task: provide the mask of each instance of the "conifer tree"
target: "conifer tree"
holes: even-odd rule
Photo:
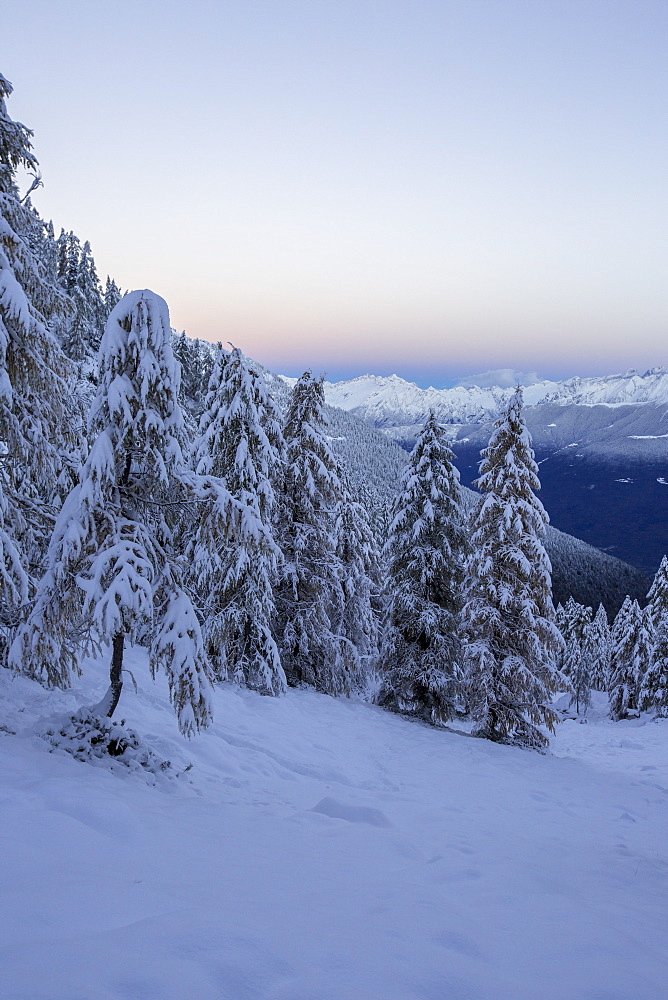
[[[286,689],[286,680],[271,627],[275,612],[272,587],[280,559],[280,550],[273,536],[271,520],[274,506],[273,484],[284,452],[278,412],[268,395],[263,376],[252,369],[236,347],[229,356],[220,349],[210,381],[195,451],[198,474],[223,485],[211,507],[203,506],[196,534],[190,548],[193,574],[204,605],[203,635],[208,656],[218,679],[230,679],[266,694],[278,695]]]
[[[71,231],[67,233],[62,229],[57,241],[58,259],[57,275],[60,284],[68,296],[72,297],[77,283],[81,251],[80,242],[77,236]]]
[[[0,460],[0,620],[8,630],[16,623],[28,596],[30,578],[39,571],[43,539],[49,531],[49,506],[54,497],[64,454],[74,446],[76,430],[72,415],[76,408],[70,401],[70,371],[52,331],[66,310],[66,298],[50,280],[49,272],[36,253],[45,232],[29,203],[21,199],[15,178],[18,167],[37,174],[37,162],[31,150],[31,131],[8,116],[5,99],[13,91],[10,83],[0,74],[0,438],[2,454]],[[0,642],[0,664],[5,662],[8,632]]]
[[[49,322],[66,309],[66,301],[58,289],[48,283],[44,267],[32,251],[29,238],[23,237],[35,227],[31,209],[22,203],[15,181],[15,171],[20,165],[31,171],[37,170],[37,162],[31,151],[31,131],[8,117],[4,98],[12,92],[11,84],[0,75],[0,322],[2,326],[2,374],[0,378],[0,438],[8,449],[9,458],[5,465],[11,486],[15,487],[20,476],[23,492],[48,494],[57,477],[60,462],[58,448],[67,430],[68,365],[49,329]]]
[[[611,674],[609,696],[610,716],[614,721],[623,719],[638,713],[638,697],[644,674],[650,662],[652,643],[651,628],[648,614],[640,608],[638,602],[627,597],[614,622],[612,633]]]
[[[78,362],[96,355],[108,313],[103,296],[89,242],[85,242],[82,247],[74,233],[61,232],[58,265],[59,282],[70,298],[72,307],[70,317],[61,334],[62,346],[68,357]]]
[[[120,290],[114,280],[107,275],[105,289],[103,294],[105,321],[111,313],[122,297]]]
[[[599,691],[608,691],[609,681],[611,649],[611,634],[606,609],[600,604],[591,624],[587,626],[585,630],[587,643],[591,657],[591,687]]]
[[[585,637],[586,628],[592,622],[593,608],[577,603],[571,595],[563,607],[560,616],[559,626],[565,644],[561,660],[561,671],[569,677],[577,667]]]
[[[282,662],[289,684],[311,686],[325,693],[334,695],[349,694],[359,683],[346,646],[332,627],[332,619],[339,621],[344,602],[340,564],[336,552],[335,518],[341,490],[338,466],[324,432],[326,424],[323,381],[307,372],[295,383],[285,422],[286,461],[280,485],[277,537],[281,540],[284,562],[276,592],[276,634]]]
[[[654,710],[657,718],[668,718],[668,556],[664,555],[647,595],[648,601],[646,612],[651,631],[652,645],[649,668],[643,678],[639,697],[639,707],[644,711]]]
[[[88,352],[92,357],[97,354],[108,315],[89,241],[85,241],[82,247],[77,286],[78,292],[83,300],[87,324],[87,344]]]
[[[585,628],[583,637],[580,641],[574,638],[569,642],[565,659],[568,669],[567,675],[572,685],[571,705],[575,704],[577,713],[582,712],[586,713],[591,704],[592,668],[595,654],[594,637],[590,630],[591,624]]]
[[[463,619],[467,637],[470,694],[475,734],[498,741],[542,748],[548,740],[536,725],[543,723],[552,731],[558,717],[548,703],[553,693],[569,684],[554,665],[564,643],[556,626],[551,594],[551,567],[542,541],[548,517],[534,493],[540,486],[530,437],[522,415],[522,394],[519,386],[502,416],[497,422],[488,447],[484,451],[477,485],[483,492],[474,514],[469,575]]]
[[[562,654],[560,666],[562,673],[570,679],[573,688],[570,704],[575,704],[578,714],[582,708],[586,712],[591,703],[592,669],[596,652],[594,635],[590,630],[592,623],[593,609],[577,602],[570,596],[561,612],[561,631],[565,644]]]
[[[462,656],[458,617],[461,607],[462,587],[466,540],[462,519],[462,503],[459,475],[453,464],[453,454],[444,432],[431,412],[412,452],[403,479],[402,490],[397,499],[387,547],[388,567],[387,589],[389,604],[380,660],[381,686],[378,698],[379,704],[392,710],[413,715],[434,724],[444,723],[454,715],[456,702],[461,690]]]
[[[564,607],[560,602],[556,605],[555,612],[555,623],[563,636],[563,631],[565,623],[565,612]]]
[[[337,507],[335,524],[336,554],[340,564],[343,599],[338,618],[334,607],[332,624],[342,643],[342,653],[350,658],[350,673],[359,677],[359,684],[363,683],[378,654],[379,632],[377,614],[373,606],[379,577],[379,553],[369,522],[367,513],[362,504],[353,499],[350,487],[342,474],[341,479],[342,495]]]
[[[111,717],[121,694],[125,640],[149,639],[151,671],[163,669],[168,677],[170,693],[183,733],[190,734],[210,720],[208,669],[203,655],[199,622],[181,583],[181,568],[172,550],[172,511],[189,495],[184,484],[190,483],[182,462],[183,420],[178,404],[176,371],[169,342],[170,328],[166,303],[152,292],[138,291],[127,294],[109,317],[100,350],[100,374],[97,395],[90,413],[90,431],[94,440],[78,484],[67,498],[57,520],[49,551],[49,564],[38,590],[34,611],[14,642],[10,655],[13,666],[47,683],[65,686],[78,668],[77,652],[83,630],[97,643],[112,643],[109,691],[96,710]]]
[[[658,624],[651,630],[653,639],[650,658],[650,664],[642,680],[639,696],[639,706],[642,711],[655,711],[655,718],[668,718],[668,612],[659,619]]]
[[[180,390],[181,400],[189,400],[192,395],[193,385],[193,352],[191,343],[184,330],[180,335],[173,340],[173,352],[175,357],[179,363],[181,369]]]
[[[202,399],[206,394],[208,384],[213,371],[214,359],[214,355],[212,354],[211,345],[197,339],[195,343],[195,384],[193,388],[193,398],[196,405],[201,406]],[[220,343],[216,346],[220,349]]]
[[[648,613],[651,624],[653,628],[657,628],[662,617],[668,614],[668,556],[664,555],[652,583],[647,595],[648,603]]]

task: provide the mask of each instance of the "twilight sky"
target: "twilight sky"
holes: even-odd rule
[[[596,374],[668,363],[668,106],[668,4],[661,0],[123,0],[24,0],[3,11],[3,74],[15,84],[9,113],[32,128],[45,185],[33,198],[42,215],[90,240],[101,276],[111,273],[123,288],[151,287],[169,301],[173,325],[203,339],[231,341],[261,362],[292,375],[310,366],[334,379],[371,371],[440,386],[471,372],[509,367],[553,377]]]

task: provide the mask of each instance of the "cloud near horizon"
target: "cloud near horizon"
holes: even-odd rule
[[[536,384],[542,380],[536,372],[525,373],[509,368],[503,368],[470,375],[458,380],[454,385],[465,387],[475,386],[480,387],[488,387],[497,386],[503,388],[509,388],[519,384],[525,386]]]

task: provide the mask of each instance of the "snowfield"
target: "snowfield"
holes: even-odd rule
[[[151,682],[142,650],[134,650],[129,663],[140,690],[126,682],[119,715],[143,735],[154,752],[172,761],[174,777],[136,774],[77,761],[37,736],[69,711],[98,699],[105,689],[105,664],[92,664],[73,691],[54,693],[0,670],[0,865],[2,872],[2,941],[0,951],[1,1000],[537,1000],[664,1000],[668,993],[668,722],[607,722],[600,695],[588,723],[563,722],[547,755],[496,745],[453,731],[438,731],[385,713],[374,707],[294,689],[278,700],[230,687],[216,689],[213,727],[188,743],[180,737],[162,680]]]

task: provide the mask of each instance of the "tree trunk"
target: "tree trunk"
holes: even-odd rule
[[[117,633],[112,639],[112,656],[110,668],[110,684],[101,701],[97,704],[91,707],[90,712],[98,718],[106,717],[111,718],[118,704],[123,687],[122,672],[125,633]]]
[[[125,633],[118,633],[113,637],[112,648],[112,656],[110,670],[110,686],[107,698],[106,712],[107,718],[112,716],[118,704],[123,686],[122,673]]]
[[[110,718],[113,714],[118,704],[123,686],[122,673],[125,633],[119,632],[114,635],[112,642],[112,657],[110,667],[110,686],[100,706],[105,715]],[[129,452],[126,457],[125,467],[120,482],[121,487],[126,487],[129,482],[133,454]]]

